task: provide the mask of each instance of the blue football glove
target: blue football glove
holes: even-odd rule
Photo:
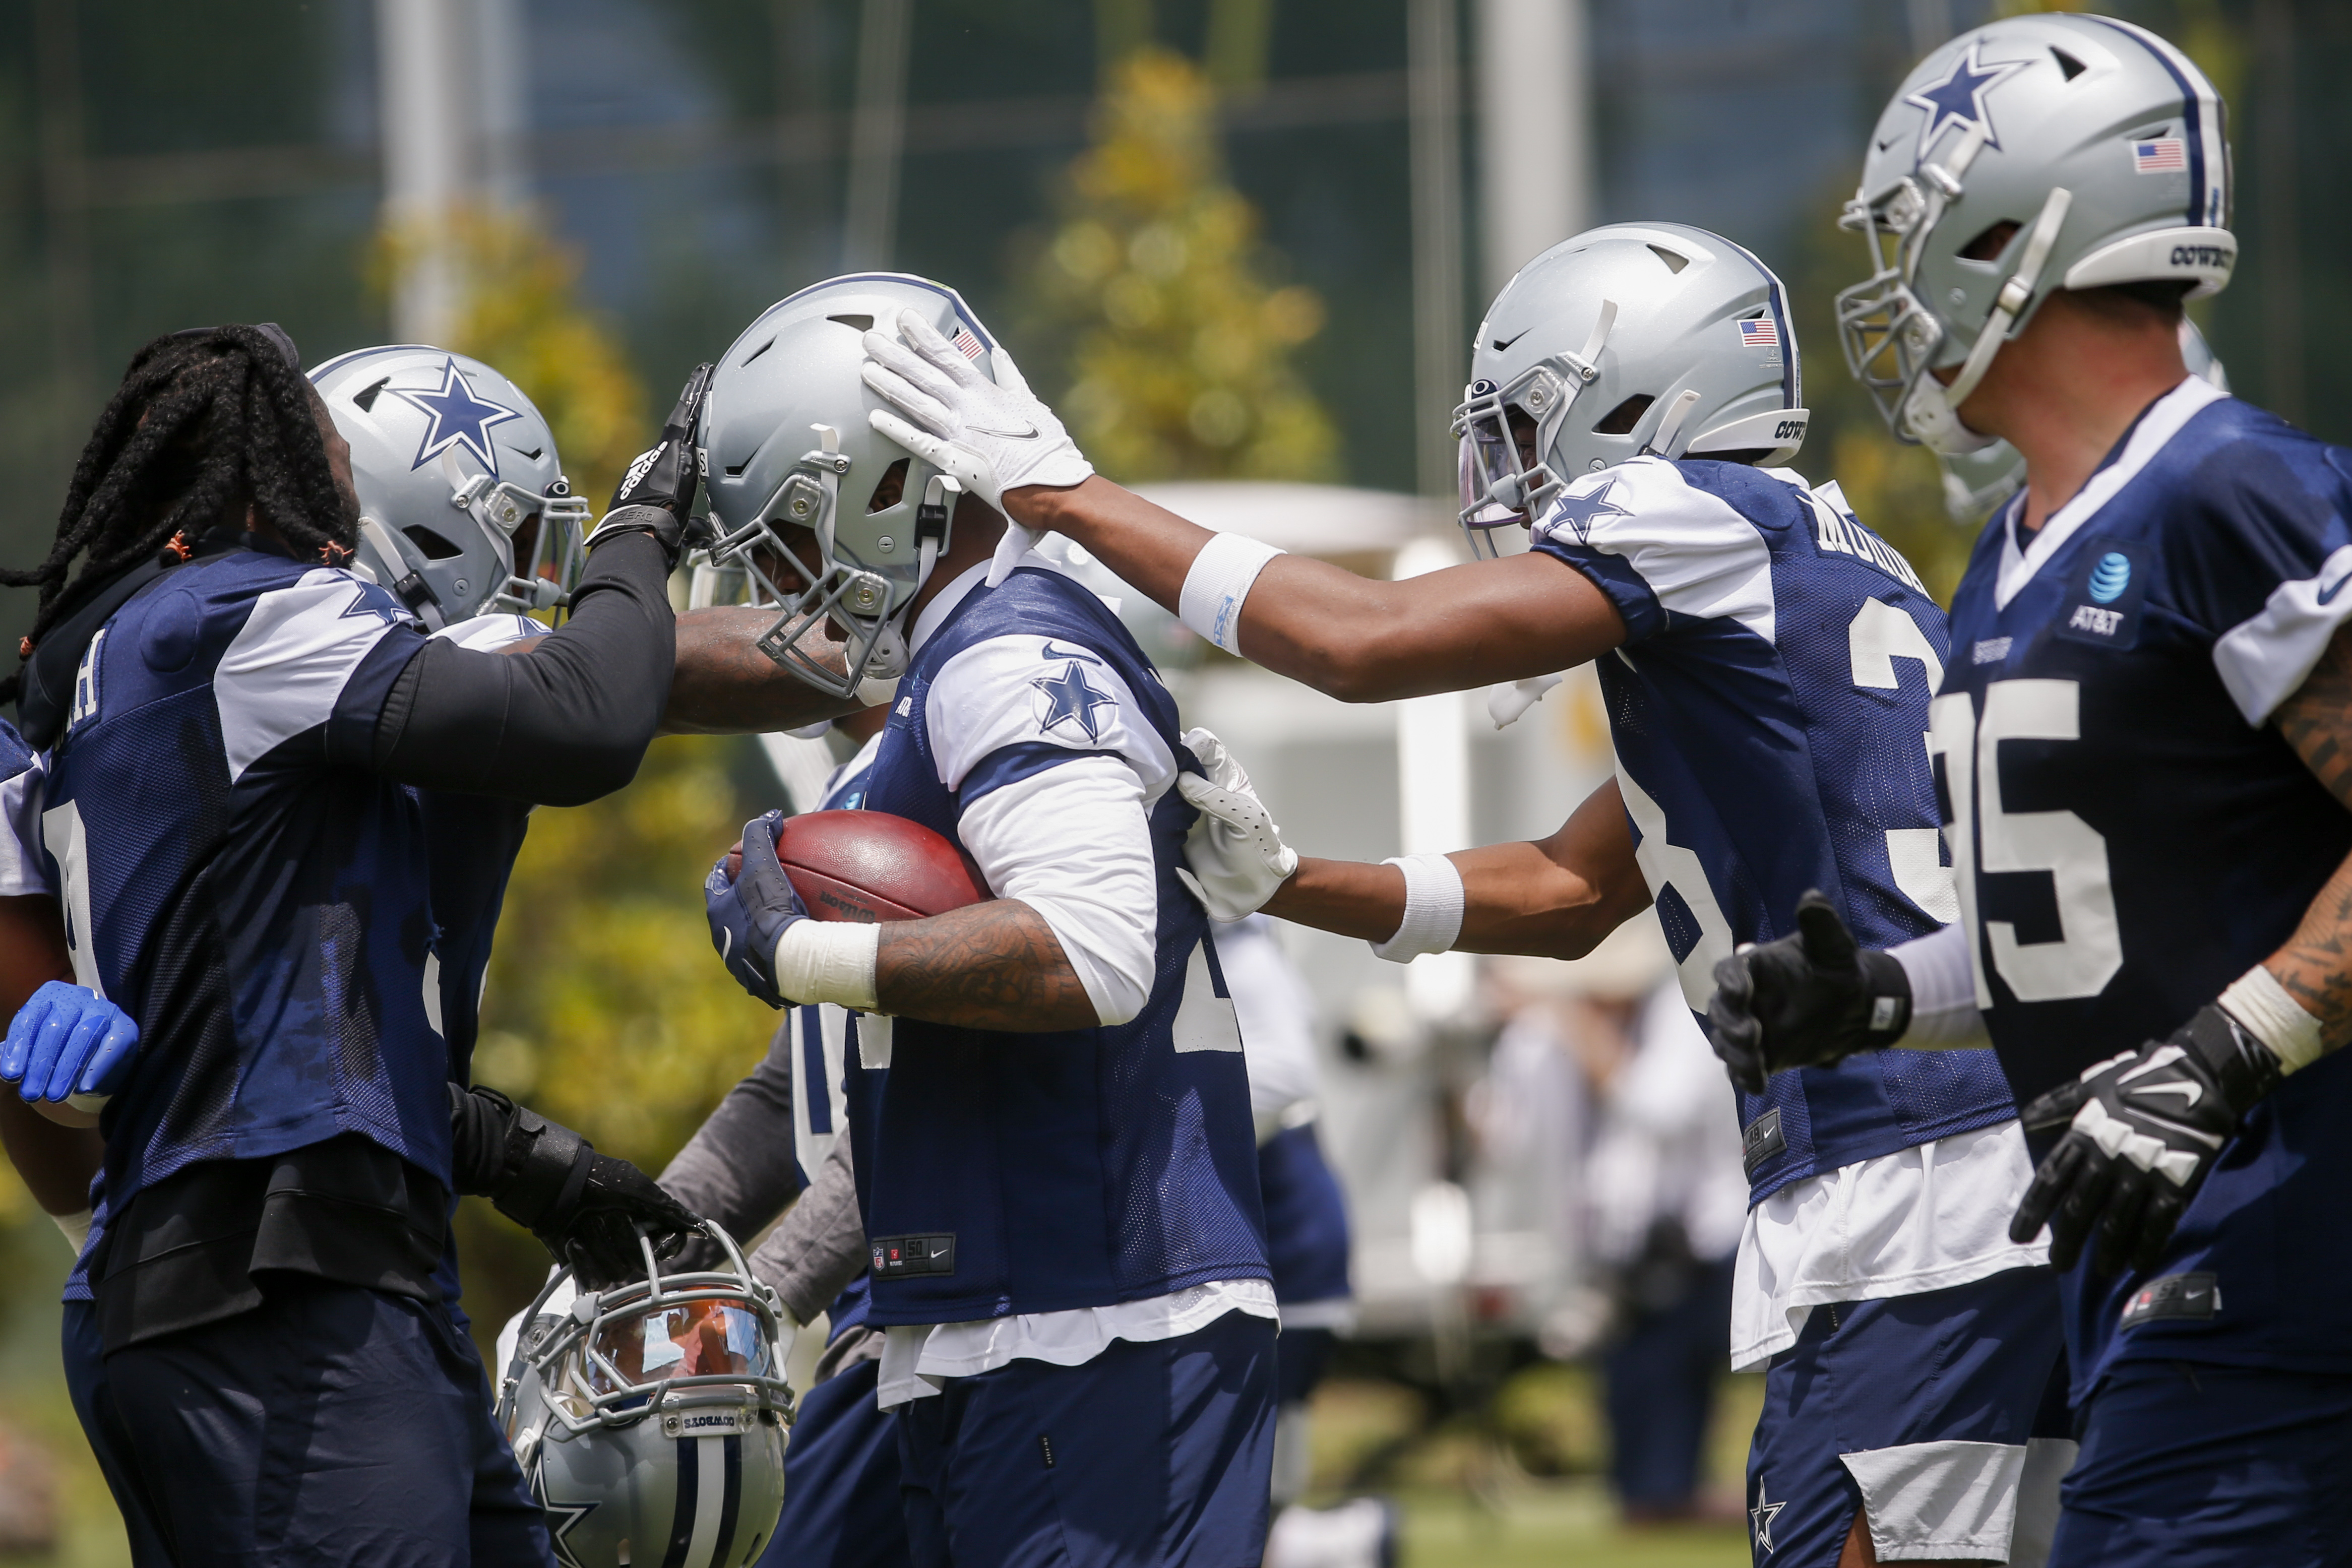
[[[140,1032],[134,1020],[121,1009],[83,987],[54,980],[45,983],[16,1014],[0,1048],[0,1080],[16,1083],[24,1100],[61,1103],[75,1094],[111,1094],[122,1086],[134,1057]]]
[[[790,925],[809,917],[807,908],[785,874],[775,853],[774,837],[783,812],[771,811],[744,825],[740,873],[730,881],[723,855],[714,866],[705,883],[706,907],[714,946],[726,967],[751,995],[779,1009],[788,1004],[775,984],[774,957],[779,941]]]

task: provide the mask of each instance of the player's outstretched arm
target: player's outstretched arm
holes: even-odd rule
[[[1617,609],[1580,572],[1546,555],[1529,553],[1463,565],[1394,582],[1366,578],[1328,563],[1285,553],[1266,561],[1242,591],[1236,632],[1216,639],[1252,662],[1348,702],[1386,701],[1552,674],[1586,662],[1624,642],[1625,627]],[[1232,536],[1219,536],[1097,476],[1066,489],[1031,487],[1006,493],[1008,515],[1032,529],[1062,532],[1086,547],[1123,579],[1173,613],[1186,613],[1188,583],[1205,548],[1222,554],[1235,548]],[[1222,563],[1212,554],[1193,585],[1193,597],[1216,597],[1211,580]]]
[[[1571,958],[1583,956],[1619,925],[1649,905],[1652,897],[1639,867],[1617,782],[1612,779],[1595,790],[1559,830],[1545,840],[1484,846],[1446,855],[1460,882],[1459,926],[1449,944],[1440,931],[1393,954],[1402,958],[1443,949]],[[1301,858],[1297,873],[1264,907],[1269,915],[1391,947],[1408,936],[1408,879],[1403,866]]]
[[[849,712],[858,706],[855,700],[836,698],[793,674],[757,648],[757,639],[776,622],[775,610],[730,605],[687,612],[677,618],[675,673],[660,723],[660,734],[763,734],[790,730]],[[828,664],[841,668],[840,644],[835,641]],[[824,657],[822,646],[803,644],[813,656]]]
[[[2312,903],[2292,937],[2265,965],[2298,1008],[2318,1025],[2320,1051],[2334,1051],[2352,1040],[2352,858],[2347,858]],[[2307,768],[2347,810],[2352,810],[2352,632],[2338,631],[2318,665],[2277,713],[2280,730]]]
[[[991,378],[910,311],[898,323],[900,336],[868,331],[866,382],[895,407],[870,415],[880,433],[944,468],[1012,522],[990,580],[997,581],[1037,532],[1060,531],[1090,549],[1124,580],[1226,649],[1346,701],[1381,701],[1555,674],[1622,643],[1626,631],[1615,607],[1572,567],[1534,555],[1484,561],[1397,582],[1370,580],[1325,563],[1276,554],[1234,536],[1218,536],[1095,475],[1051,409],[1031,392],[1008,353],[993,350]]]

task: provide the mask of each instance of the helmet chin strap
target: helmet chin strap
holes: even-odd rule
[[[1956,410],[1979,387],[2014,322],[2031,302],[2072,203],[2072,193],[2065,187],[2052,188],[2029,235],[2017,268],[2001,285],[1992,308],[1951,384],[1936,383],[1932,370],[1924,370],[1905,405],[1906,421],[1923,444],[1945,456],[1965,455],[1991,444],[1996,438],[1967,429]]]

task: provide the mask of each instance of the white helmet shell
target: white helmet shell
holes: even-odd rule
[[[782,1375],[778,1299],[750,1270],[732,1239],[706,1220],[704,1229],[725,1256],[713,1269],[665,1275],[646,1247],[645,1276],[597,1293],[577,1291],[569,1270],[559,1271],[517,1322],[515,1347],[506,1364],[497,1414],[547,1521],[557,1558],[567,1568],[621,1568],[626,1564],[675,1563],[683,1568],[744,1568],[766,1548],[784,1500],[783,1459],[794,1406]]]
[[[478,361],[427,345],[394,345],[358,350],[324,362],[309,374],[352,452],[352,475],[362,513],[357,566],[399,596],[434,629],[492,610],[531,611],[562,607],[581,569],[581,540],[590,507],[570,492],[551,428],[530,400],[505,376]]]
[[[1770,465],[1793,458],[1807,428],[1797,343],[1781,281],[1752,254],[1717,235],[1680,224],[1619,224],[1581,233],[1540,255],[1519,271],[1491,304],[1474,344],[1471,383],[1453,424],[1460,443],[1461,521],[1477,553],[1492,553],[1491,528],[1531,522],[1564,485],[1581,476],[1650,452],[1672,458],[1717,455]],[[1532,430],[1533,464],[1524,462],[1513,415]]]
[[[707,553],[707,564],[750,578],[756,598],[780,602],[786,612],[760,643],[772,659],[807,682],[839,696],[853,695],[863,682],[894,679],[905,667],[902,616],[947,545],[958,486],[937,468],[872,430],[867,414],[887,405],[862,380],[864,332],[911,308],[992,375],[993,339],[954,290],[918,277],[876,273],[845,276],[805,288],[763,311],[726,352],[711,381],[698,436],[710,516],[719,538]],[[827,620],[847,639],[847,671],[837,672],[810,654],[803,640]],[[820,568],[812,578],[787,548],[788,529],[813,532]]]
[[[2178,281],[2195,298],[2225,286],[2238,256],[2230,224],[2229,156],[2219,94],[2184,53],[2150,31],[2108,17],[2049,13],[2009,17],[1957,37],[1927,57],[1899,86],[1874,131],[1860,186],[1843,220],[1870,240],[1874,275],[1838,296],[1839,330],[1848,362],[1897,435],[1954,455],[1989,444],[1951,412],[1974,390],[2000,344],[2022,329],[2052,289]],[[1929,372],[1954,371],[1948,386]]]

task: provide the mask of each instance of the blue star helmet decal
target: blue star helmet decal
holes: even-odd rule
[[[2000,145],[1984,102],[1985,95],[1997,84],[2025,67],[2021,60],[1986,66],[1979,57],[1980,43],[1972,42],[1965,54],[1956,58],[1949,72],[1939,81],[1925,84],[1918,91],[1906,95],[1904,101],[1926,111],[1916,158],[1924,160],[1940,133],[1947,126],[1983,126],[1986,144],[1998,149]]]
[[[1630,516],[1628,509],[1615,504],[1607,498],[1618,481],[1613,476],[1583,496],[1564,492],[1553,505],[1548,520],[1564,521],[1573,528],[1580,543],[1588,543],[1591,527],[1601,517],[1610,516]]]
[[[1042,729],[1049,731],[1065,723],[1078,725],[1090,743],[1100,740],[1100,728],[1094,716],[1096,708],[1117,706],[1115,698],[1089,685],[1079,664],[1074,661],[1066,664],[1060,674],[1033,681],[1032,685],[1047,697],[1045,711],[1039,721]]]
[[[453,447],[461,446],[472,454],[494,478],[499,470],[488,435],[490,427],[522,417],[519,412],[478,397],[452,357],[445,361],[441,384],[436,389],[410,391],[390,386],[384,390],[425,412],[430,422],[412,467],[419,467]]]

